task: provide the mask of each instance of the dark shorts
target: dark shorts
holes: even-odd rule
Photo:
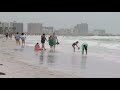
[[[16,41],[19,41],[21,39],[16,39]]]
[[[24,42],[26,40],[24,39],[20,39]]]
[[[41,43],[44,44],[45,42],[45,40],[41,40]]]

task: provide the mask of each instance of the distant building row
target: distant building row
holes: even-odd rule
[[[107,35],[105,31],[105,30],[96,29],[92,31],[93,32],[88,31],[88,25],[89,24],[85,23],[78,24],[71,29],[64,29],[54,30],[54,28],[52,27],[47,27],[42,25],[44,24],[38,23],[28,23],[27,26],[27,34],[43,34],[43,33],[51,35],[49,34],[52,34],[54,32],[58,35],[72,35],[76,36],[87,35]],[[8,22],[0,22],[0,34],[7,33],[7,32],[14,33],[18,32],[20,33],[24,32],[24,27],[23,23],[19,23],[14,21],[15,22],[6,23]]]
[[[51,27],[46,27],[44,26],[40,23],[28,23],[28,29],[27,33],[30,34],[44,34],[42,33],[48,34],[52,34],[53,33],[53,29],[55,28]]]
[[[16,33],[17,32],[22,33],[23,31],[23,23],[11,22],[10,23],[4,22],[0,22],[0,34],[9,33]]]
[[[24,32],[24,24],[23,23],[13,22],[7,23],[9,22],[0,22],[0,34],[10,33],[14,33],[19,32],[20,33]],[[41,34],[46,33],[44,34],[49,34],[53,33],[53,27],[46,27],[44,26],[40,23],[28,23],[27,26],[27,33],[30,34]]]
[[[59,35],[73,35],[77,36],[82,35],[88,35],[88,24],[86,23],[80,23],[82,24],[77,24],[77,25],[73,27],[75,28],[69,29],[64,29],[56,30],[55,32]]]

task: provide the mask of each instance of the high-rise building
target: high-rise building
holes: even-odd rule
[[[17,32],[21,34],[21,33],[25,32],[23,30],[23,23],[11,22],[10,21],[9,27],[10,31],[14,33],[18,33]]]
[[[87,35],[88,33],[88,24],[86,23],[80,23],[82,24],[78,24],[74,27],[73,32],[74,35]]]
[[[2,26],[3,34],[10,32],[9,31],[9,23],[7,22],[2,22]]]
[[[40,23],[28,23],[27,28],[28,26],[28,34],[42,34],[43,33],[42,30],[42,24]]]
[[[23,33],[23,23],[13,23],[13,28],[15,28],[15,32],[22,33]]]

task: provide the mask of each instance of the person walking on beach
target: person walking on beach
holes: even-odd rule
[[[15,36],[16,44],[18,45],[19,44],[20,46],[20,34],[17,32]]]
[[[9,33],[9,38],[12,39],[12,33]]]
[[[6,41],[8,38],[8,33],[6,33],[5,35],[6,37]]]
[[[24,33],[22,33],[22,35],[20,37],[22,41],[22,47],[24,45],[25,47],[25,41],[26,37]]]
[[[84,49],[86,51],[86,55],[87,53],[88,44],[87,43],[83,43],[82,46],[82,54],[84,54]]]
[[[52,51],[53,43],[53,38],[51,34],[48,41],[49,41],[49,44]]]
[[[46,50],[44,45],[45,43],[45,39],[47,42],[47,40],[44,33],[43,34],[41,37],[42,49],[44,48],[44,50]]]
[[[54,50],[55,52],[55,48],[56,44],[60,44],[58,43],[58,39],[56,35],[55,34],[54,32],[52,37],[53,39],[53,44]]]
[[[79,48],[77,49],[81,49],[76,45],[80,42],[77,41],[76,42],[72,44],[72,46],[74,50],[75,53],[75,46],[77,46]]]

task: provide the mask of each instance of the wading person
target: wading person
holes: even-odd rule
[[[84,54],[84,49],[86,51],[86,55],[87,53],[88,44],[87,43],[83,43],[82,46],[82,54]]]
[[[52,51],[53,43],[53,38],[51,34],[48,41],[49,41],[49,44]]]
[[[41,37],[42,49],[46,50],[45,48],[45,44],[44,46],[46,40],[47,40],[44,33],[43,34]]]
[[[56,44],[60,44],[58,43],[58,39],[56,35],[55,34],[54,32],[52,38],[53,38],[53,42],[54,52],[55,50]]]
[[[23,32],[21,36],[20,36],[22,43],[22,47],[24,45],[25,47],[25,41],[26,37]]]
[[[75,53],[75,46],[77,46],[79,50],[81,48],[79,48],[77,44],[79,43],[77,40],[76,42],[72,44],[72,46]]]
[[[20,34],[17,32],[15,36],[16,44],[18,45],[19,44],[20,46]]]

